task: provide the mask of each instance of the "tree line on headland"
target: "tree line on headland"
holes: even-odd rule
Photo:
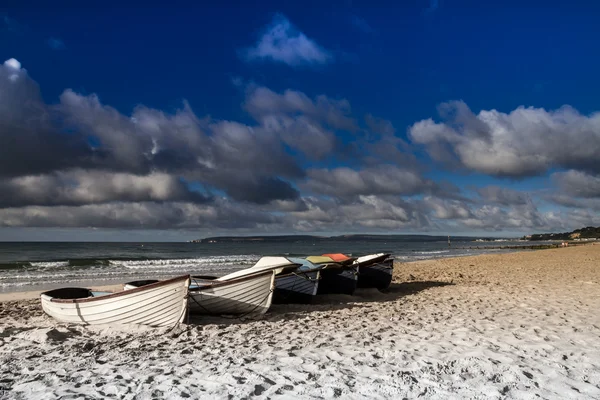
[[[588,239],[600,239],[600,227],[584,227],[586,228],[577,229],[571,232],[557,233],[548,233],[527,235],[522,238],[524,240],[536,241],[555,240],[565,240]]]

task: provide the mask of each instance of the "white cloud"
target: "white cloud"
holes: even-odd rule
[[[8,73],[8,79],[13,82],[15,82],[19,77],[20,72],[21,74],[21,63],[17,60],[13,58],[12,58],[5,61],[4,64]]]
[[[323,122],[334,129],[347,130],[353,132],[358,129],[356,122],[350,115],[351,109],[349,101],[345,99],[332,99],[324,95],[319,95],[313,100],[302,92],[287,89],[281,95],[267,88],[258,86],[260,87],[250,87],[245,102],[244,107],[256,120],[260,121],[264,116],[281,115],[296,115],[301,114]]]
[[[203,203],[209,201],[206,197],[196,192],[190,191],[178,177],[158,172],[153,172],[144,176],[122,173],[109,173],[105,171],[74,169],[75,170],[62,171],[44,175],[33,175],[17,177],[0,182],[0,207],[8,207],[36,205],[78,205],[106,203],[116,201],[128,201],[132,202],[151,201],[187,201]]]
[[[420,121],[411,126],[409,132],[413,142],[424,145],[433,159],[444,163],[495,176],[521,177],[541,175],[551,168],[572,168],[582,170],[600,171],[598,156],[600,152],[600,112],[586,117],[567,105],[555,111],[547,111],[541,108],[521,107],[507,114],[496,110],[482,111],[475,116],[463,102],[444,103],[440,108],[440,113],[445,122],[437,123],[430,119]]]
[[[310,39],[304,34],[293,27],[289,20],[281,14],[275,15],[271,24],[268,29],[258,41],[255,46],[247,49],[243,52],[246,59],[250,61],[257,60],[269,60],[283,63],[293,66],[325,64],[333,61],[333,57],[330,52],[320,46],[314,41]]]
[[[20,70],[21,68],[21,63],[17,60],[13,58],[6,60],[4,63],[5,66],[16,70]]]
[[[332,196],[377,195],[391,194],[410,195],[433,191],[437,189],[437,185],[433,182],[425,179],[414,171],[402,169],[392,165],[381,165],[378,167],[359,170],[343,167],[332,169],[308,169],[307,174],[309,179],[303,186],[316,193]]]

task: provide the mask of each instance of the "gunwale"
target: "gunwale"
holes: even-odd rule
[[[53,303],[69,304],[78,303],[86,303],[121,297],[130,295],[148,290],[150,290],[182,281],[190,279],[190,274],[181,276],[161,281],[147,285],[112,293],[111,294],[94,297],[90,297],[74,299],[63,299],[55,298],[48,294],[54,290],[43,292],[40,296]]]

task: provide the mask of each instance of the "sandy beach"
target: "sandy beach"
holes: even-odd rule
[[[43,314],[35,292],[4,295],[0,304],[0,386],[4,388],[0,398],[35,399],[119,398],[124,399],[170,398],[331,398],[358,399],[421,398],[524,399],[543,398],[600,399],[600,244],[539,251],[397,263],[394,282],[387,293],[370,290],[358,291],[356,296],[325,296],[315,305],[276,305],[261,319],[192,318],[191,323],[166,330],[137,327],[91,327],[59,324]]]

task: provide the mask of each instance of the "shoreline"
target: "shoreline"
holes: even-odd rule
[[[0,303],[8,301],[28,300],[38,298],[42,292],[63,287],[84,287],[99,291],[117,291],[121,290],[125,282],[117,278],[114,279],[101,281],[88,280],[60,283],[56,283],[45,285],[40,285],[24,286],[24,290],[19,290],[0,292]],[[548,247],[550,245],[540,245],[540,247],[535,247],[527,246],[527,248],[520,246],[510,247],[511,252],[464,255],[445,257],[435,257],[422,260],[406,261],[394,261],[395,269],[397,271],[397,267],[414,264],[429,263],[444,260],[457,260],[483,256],[500,256],[508,254],[523,253],[527,253],[533,251],[543,251],[553,249],[564,249],[558,245],[552,245]],[[168,275],[163,274],[163,276],[154,277],[151,279],[168,279],[179,275]],[[583,243],[573,246],[589,246],[594,245],[597,243]],[[506,250],[506,248],[492,247],[490,249]],[[394,274],[394,281],[398,275]],[[460,249],[469,249],[462,247]],[[136,278],[130,278],[135,280]]]
[[[0,292],[0,302],[26,300],[38,298],[42,292],[63,287],[84,287],[99,291],[121,291],[124,283],[124,281],[116,279],[100,281],[88,280],[60,283],[55,283],[46,285],[28,286],[22,287],[27,290],[20,290]],[[509,248],[516,250],[511,252],[468,255],[463,255],[447,257],[439,257],[421,260],[405,261],[394,261],[395,271],[397,271],[399,267],[412,264],[429,263],[444,260],[457,260],[483,256],[499,256],[518,253],[527,253],[533,251],[543,251],[553,249],[564,249],[558,245],[552,245],[549,247],[544,247],[550,245],[539,245],[543,247],[528,248],[524,248],[520,246]],[[159,276],[155,279],[168,279],[179,275],[166,275]],[[587,246],[594,245],[597,243],[582,243],[575,246]],[[394,273],[394,282],[399,275]],[[490,249],[500,249],[497,246]]]

